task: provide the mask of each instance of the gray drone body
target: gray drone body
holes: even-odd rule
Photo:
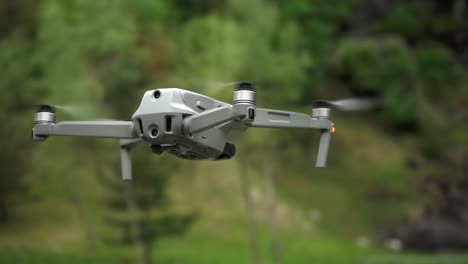
[[[195,160],[204,159],[221,159],[224,157],[223,152],[229,145],[226,138],[229,131],[222,124],[196,133],[191,132],[189,123],[190,117],[198,115],[204,112],[207,113],[214,109],[228,109],[232,108],[230,105],[199,94],[176,88],[168,88],[146,92],[139,107],[132,117],[135,132],[141,139],[150,144],[154,152],[158,153],[164,151],[185,159],[191,159]],[[212,124],[215,120],[207,120],[207,123]]]
[[[84,136],[113,138],[120,139],[120,148],[122,167],[122,178],[131,179],[131,165],[130,150],[136,143],[143,142],[147,143],[155,154],[166,152],[184,159],[195,160],[209,159],[214,160],[220,160],[232,158],[235,154],[235,145],[227,141],[228,134],[233,130],[243,131],[252,127],[317,129],[321,131],[321,136],[316,166],[325,167],[331,135],[334,129],[333,123],[329,119],[331,109],[324,107],[314,108],[312,116],[299,113],[260,108],[256,107],[255,91],[249,83],[240,83],[234,93],[232,105],[200,94],[177,88],[169,88],[152,90],[145,92],[139,107],[133,115],[131,121],[68,121],[56,123],[54,108],[46,105],[41,106],[35,115],[35,123],[32,135],[34,141],[44,141],[50,136]]]

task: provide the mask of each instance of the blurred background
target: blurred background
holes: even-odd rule
[[[0,5],[0,150],[0,263],[275,263],[468,263],[468,0],[350,0],[346,1],[328,0],[135,0],[131,1],[59,0],[1,0]],[[257,106],[310,113],[313,100],[369,96],[379,96],[385,105],[380,111],[332,113],[337,129],[332,141],[327,169],[314,168],[319,133],[301,130],[252,129],[243,135],[233,134],[232,139],[237,145],[237,156],[229,161],[184,161],[165,154],[158,156],[142,145],[134,153],[134,181],[121,182],[118,142],[110,139],[74,138],[52,138],[42,143],[33,143],[30,137],[36,103],[59,104],[58,120],[130,119],[146,89],[178,87],[232,102],[233,82],[249,80],[257,84]]]

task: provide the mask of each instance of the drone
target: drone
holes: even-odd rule
[[[232,104],[216,100],[207,96],[179,88],[164,88],[146,91],[136,112],[132,116],[131,121],[64,121],[56,123],[55,107],[48,105],[40,105],[34,117],[34,126],[32,130],[32,141],[44,141],[50,136],[75,136],[109,138],[119,139],[121,160],[122,178],[126,180],[132,180],[131,150],[137,143],[144,142],[149,145],[153,153],[158,154],[165,152],[186,160],[224,160],[232,158],[236,153],[236,146],[226,139],[232,130],[244,131],[250,128],[291,128],[314,129],[321,133],[316,162],[316,167],[325,167],[332,135],[335,131],[335,124],[330,120],[331,106],[351,109],[365,106],[366,102],[343,101],[317,101],[313,104],[312,115],[307,115],[302,113],[260,108],[256,108],[256,90],[251,82],[241,82],[236,84]]]

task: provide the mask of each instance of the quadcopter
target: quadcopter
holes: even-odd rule
[[[234,130],[244,131],[249,128],[291,128],[314,129],[319,130],[321,134],[316,163],[316,167],[325,167],[332,135],[335,131],[335,126],[330,119],[331,106],[344,107],[355,104],[362,105],[358,102],[342,102],[318,101],[313,104],[312,115],[271,109],[256,108],[256,92],[251,82],[241,82],[236,85],[232,104],[222,102],[201,94],[178,88],[169,88],[150,90],[145,93],[138,108],[129,121],[65,121],[56,123],[55,107],[48,105],[40,105],[34,117],[34,127],[32,131],[32,141],[44,141],[50,136],[75,136],[96,137],[120,139],[120,149],[122,172],[122,179],[127,180],[132,179],[131,150],[134,145],[142,141],[149,145],[153,153],[158,154],[165,152],[186,160],[223,160],[232,158],[236,152],[235,145],[227,140],[229,133]]]

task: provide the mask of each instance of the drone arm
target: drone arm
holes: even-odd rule
[[[307,115],[299,113],[282,111],[270,109],[265,109],[257,108],[255,119],[250,125],[250,127],[279,128],[296,128],[317,129],[321,129],[321,134],[319,148],[316,163],[316,167],[325,167],[332,133],[333,123],[328,119],[322,119],[312,118]]]
[[[257,108],[255,118],[253,122],[248,126],[252,127],[275,128],[296,128],[319,129],[324,129],[329,130],[333,125],[331,121],[327,119],[314,119],[307,115],[300,113],[290,112],[271,109],[267,109]]]
[[[33,131],[33,140],[38,141],[43,141],[49,136],[82,136],[95,137],[116,138],[120,139],[120,149],[122,172],[122,177],[124,180],[128,180],[132,179],[131,152],[130,152],[132,147],[142,141],[134,135],[133,124],[131,121],[66,121],[55,124],[50,122],[48,123],[39,123],[34,126]]]
[[[133,128],[133,123],[130,121],[66,121],[55,124],[53,123],[42,123],[36,124],[33,130],[33,136],[43,137],[46,136],[79,136],[102,137],[108,138],[131,139],[136,137]]]
[[[238,117],[233,110],[232,106],[224,106],[202,112],[189,117],[184,120],[184,134],[193,134],[201,132],[219,125],[235,119]]]

